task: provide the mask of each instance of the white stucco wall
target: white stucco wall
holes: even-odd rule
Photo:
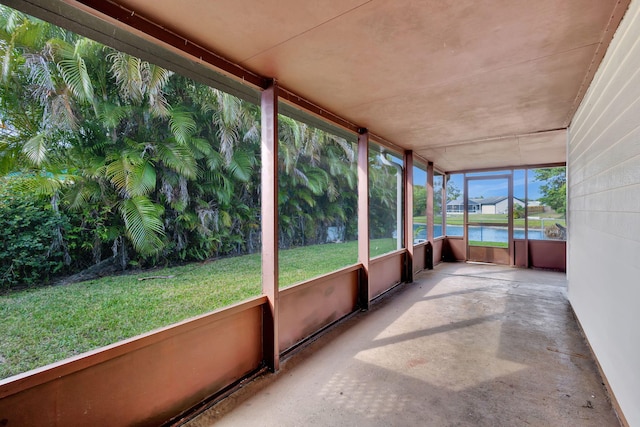
[[[501,214],[505,214],[508,213],[508,199],[504,199],[495,205],[495,209],[493,213]],[[513,201],[514,205],[514,209],[516,206],[520,206],[524,207],[524,203],[518,199],[514,198]]]
[[[495,207],[495,213],[502,214],[504,214],[508,212],[508,199],[505,199],[500,202],[497,203]]]
[[[496,213],[496,209],[495,205],[482,205],[481,208],[481,213],[484,214],[494,214]]]
[[[633,0],[615,36],[597,73],[570,126],[568,147],[569,227],[568,262],[569,298],[627,420],[631,426],[640,426],[640,0]]]

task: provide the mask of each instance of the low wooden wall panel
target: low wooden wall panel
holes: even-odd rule
[[[525,250],[526,248],[524,240],[516,239],[514,241],[514,252],[515,260],[514,262],[516,267],[527,267],[526,257],[527,255]]]
[[[443,250],[444,260],[451,262],[458,261],[466,261],[466,244],[465,240],[461,237],[446,237],[444,241]]]
[[[426,244],[422,244],[414,246],[413,267],[413,272],[415,273],[425,269],[426,268],[425,261]]]
[[[557,240],[529,240],[529,258],[531,267],[557,270],[562,271],[566,271],[566,242]]]
[[[492,247],[474,246],[469,246],[469,260],[471,261],[493,263],[504,265],[510,265],[509,249],[507,248]]]
[[[285,351],[324,327],[354,311],[357,306],[359,266],[353,266],[280,291],[279,310],[279,344],[281,351]]]
[[[396,284],[402,281],[402,273],[404,266],[404,259],[406,255],[403,251],[396,252],[376,258],[370,261],[370,269],[369,273],[370,283],[370,294],[372,299],[378,296],[392,287]]]
[[[551,269],[561,271],[566,271],[566,242],[557,240],[529,240],[529,258],[528,266],[534,268]],[[514,240],[515,246],[515,265],[519,267],[523,267],[527,266],[527,255],[525,249],[525,241],[520,239]]]
[[[13,426],[32,425],[36,426],[159,425],[259,368],[262,363],[262,321],[266,297],[259,298],[202,316],[23,374],[0,381],[0,425]]]
[[[434,266],[442,262],[444,239],[445,238],[441,238],[439,239],[435,239],[433,243],[433,264]]]

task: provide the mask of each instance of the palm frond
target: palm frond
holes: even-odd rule
[[[121,121],[127,118],[131,112],[131,107],[127,105],[116,105],[106,102],[102,102],[104,103],[99,104],[98,113],[99,117],[107,127],[111,128],[115,128],[119,125]]]
[[[29,79],[33,86],[33,96],[40,101],[43,105],[46,101],[55,90],[55,85],[51,71],[49,67],[49,63],[43,55],[37,54],[24,54],[25,61],[23,66],[29,71]]]
[[[46,138],[44,133],[39,133],[27,141],[24,145],[22,149],[23,152],[27,157],[34,165],[39,166],[46,160],[48,150]]]
[[[217,170],[223,166],[224,160],[222,156],[219,152],[215,151],[213,151],[207,158],[206,162],[207,166],[211,172],[212,171]]]
[[[149,76],[148,78],[147,89],[149,96],[149,105],[153,114],[158,117],[168,117],[170,114],[170,107],[163,90],[169,79],[173,74],[173,72],[153,64],[149,64],[148,71]]]
[[[345,155],[347,160],[351,163],[355,161],[356,155],[356,151],[355,144],[346,140],[346,139],[339,137],[333,137],[332,140],[334,142],[341,148]]]
[[[88,38],[80,37],[74,44],[74,55],[82,57],[91,57],[95,53],[97,49],[101,49],[101,45],[98,43]]]
[[[14,26],[12,33],[14,34],[17,45],[24,46],[36,50],[40,48],[45,40],[50,37],[55,31],[53,25],[47,22],[30,20],[27,15],[17,12],[14,16],[16,21],[11,24]]]
[[[328,174],[324,170],[316,168],[305,168],[305,175],[307,179],[306,186],[316,195],[322,195],[324,191],[327,186],[329,179]]]
[[[44,55],[52,58],[69,59],[74,57],[74,47],[70,43],[65,40],[61,38],[52,38],[46,42],[46,45],[44,51]]]
[[[156,183],[156,173],[154,167],[148,160],[144,160],[139,157],[129,156],[125,154],[108,164],[105,171],[107,177],[114,186],[126,197],[131,197],[147,195],[155,189]]]
[[[313,197],[314,196],[304,189],[298,193],[297,196],[298,198],[303,200],[309,207],[314,207],[316,204],[316,199]]]
[[[210,156],[214,150],[210,143],[207,139],[201,138],[191,138],[189,142],[189,147],[190,145],[191,150],[199,156]]]
[[[19,25],[23,23],[25,16],[24,14],[14,9],[5,6],[1,6],[0,11],[0,25],[5,32],[9,34],[14,33]]]
[[[231,214],[227,211],[223,210],[219,212],[219,219],[223,226],[228,228],[231,227],[232,223],[232,218]]]
[[[253,164],[253,159],[246,151],[242,150],[236,150],[233,154],[232,159],[228,167],[228,169],[235,178],[243,182],[247,182],[251,177],[252,168]]]
[[[137,196],[122,202],[120,209],[124,222],[127,236],[136,250],[142,254],[149,255],[156,253],[163,248],[162,236],[164,236],[164,226],[162,220],[163,208],[155,204],[145,196]]]
[[[170,142],[166,142],[157,146],[157,148],[159,157],[166,166],[190,179],[195,179],[198,173],[197,163],[193,155],[187,146],[182,145]]]
[[[106,57],[112,64],[110,70],[114,76],[120,92],[122,96],[125,100],[129,100],[133,102],[141,102],[143,98],[143,86],[141,68],[142,61],[137,58],[118,51],[114,51]]]
[[[87,66],[83,58],[79,56],[73,56],[75,57],[60,60],[57,65],[60,73],[65,83],[76,98],[84,102],[93,103],[94,99],[93,85],[89,76]]]
[[[170,118],[169,122],[171,131],[176,140],[180,144],[187,144],[188,141],[197,129],[196,123],[191,113],[179,107],[170,109]]]
[[[54,176],[38,174],[31,179],[34,185],[33,189],[35,193],[41,196],[51,196],[53,195],[62,188],[64,183],[63,180],[58,177]]]
[[[160,92],[168,82],[170,78],[174,73],[173,72],[153,64],[149,64],[149,84],[148,84],[150,92]]]
[[[64,197],[64,201],[71,211],[79,211],[82,207],[87,205],[92,198],[94,192],[90,190],[89,186],[85,185],[79,185],[77,184],[72,186],[65,192]]]
[[[3,6],[0,12],[0,27],[2,31],[4,43],[2,45],[3,52],[2,69],[2,81],[5,82],[11,77],[15,66],[20,62],[14,60],[15,48],[20,45],[26,43],[30,45],[30,40],[37,38],[40,32],[36,23],[30,21],[25,14]]]

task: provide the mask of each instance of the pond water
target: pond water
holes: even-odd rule
[[[487,226],[469,226],[469,240],[474,241],[497,242],[508,242],[508,231],[507,227]],[[427,239],[425,224],[414,223],[414,233],[415,239],[421,241]],[[447,225],[447,236],[463,236],[464,227],[460,225]],[[542,240],[548,240],[542,230],[535,230],[529,229],[529,239]],[[514,229],[514,239],[525,239],[525,229]],[[442,226],[437,224],[434,227],[434,236],[442,236]]]

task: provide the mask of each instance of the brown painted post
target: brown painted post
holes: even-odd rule
[[[414,158],[412,150],[407,150],[404,154],[404,206],[404,238],[406,251],[405,274],[404,282],[413,282],[413,261],[414,257],[413,230],[413,168]]]
[[[511,173],[508,179],[508,234],[509,256],[509,265],[514,267],[515,263],[515,253],[514,230],[514,217],[513,213],[514,207],[513,174],[514,170],[511,170]]]
[[[525,256],[525,268],[529,268],[529,254],[528,225],[528,215],[529,217],[528,206],[529,203],[528,198],[528,173],[529,169],[527,167],[524,171],[524,176],[525,184],[524,188],[525,194],[525,199],[524,216],[525,214],[524,225],[525,230],[524,234]]]
[[[369,261],[370,257],[369,252],[370,245],[369,236],[369,176],[368,157],[369,145],[369,134],[367,129],[359,129],[358,134],[358,259],[362,266],[359,287],[359,305],[361,309],[366,310],[369,308],[370,295],[369,276]]]
[[[446,211],[448,195],[447,193],[448,181],[450,176],[449,173],[444,173],[442,176],[442,182],[443,186],[439,189],[442,195],[441,199],[442,221],[442,235],[446,237],[447,236],[446,232],[446,219],[447,213]]]
[[[426,208],[427,238],[433,249],[434,247],[434,175],[434,166],[433,162],[427,162],[427,187]],[[435,261],[433,257],[434,250],[432,250],[432,260],[426,260],[425,266],[434,265]],[[427,252],[425,251],[425,257]]]
[[[278,301],[279,297],[278,280],[278,173],[277,169],[278,159],[278,91],[277,84],[274,80],[262,93],[261,100],[261,207],[262,251],[262,293],[268,297],[268,309],[265,313],[263,331],[264,358],[267,366],[274,372],[279,369],[278,320]]]
[[[465,248],[465,259],[468,260],[470,259],[469,234],[469,196],[469,182],[465,172],[464,176],[464,180],[463,193],[464,194],[463,201],[463,240]]]

